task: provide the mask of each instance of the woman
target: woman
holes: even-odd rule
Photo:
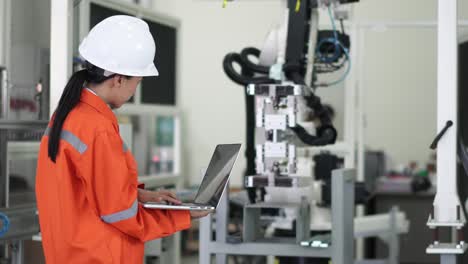
[[[136,164],[132,155],[126,148],[119,134],[119,127],[115,116],[111,109],[120,107],[134,94],[137,86],[144,76],[157,76],[158,72],[153,62],[155,51],[155,44],[147,24],[138,18],[127,16],[114,16],[104,20],[93,28],[80,45],[79,52],[86,61],[86,69],[74,73],[66,85],[56,110],[41,142],[37,170],[36,189],[38,209],[45,256],[48,264],[79,263],[142,263],[145,241],[167,236],[190,227],[191,219],[205,216],[209,212],[150,210],[142,208],[139,202],[154,201],[164,201],[179,204],[175,195],[167,191],[151,192],[138,188]]]

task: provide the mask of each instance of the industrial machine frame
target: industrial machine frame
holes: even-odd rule
[[[0,241],[6,242],[5,253],[7,258],[10,252],[6,249],[10,243],[11,247],[11,259],[12,263],[19,264],[23,263],[23,240],[29,240],[33,235],[39,231],[39,223],[36,211],[37,211],[35,204],[30,204],[13,207],[9,204],[9,168],[8,164],[9,156],[9,147],[13,147],[8,142],[10,137],[14,137],[17,132],[21,133],[22,141],[38,141],[24,146],[25,151],[32,150],[37,152],[39,148],[39,140],[48,123],[47,121],[27,121],[5,120],[0,120],[0,207],[0,211],[7,219],[9,223],[8,230],[0,237]],[[3,218],[2,223],[2,228],[6,225]],[[18,141],[14,139],[10,141]]]
[[[333,214],[332,227],[332,244],[329,248],[323,249],[314,249],[300,246],[294,239],[292,243],[282,242],[278,243],[270,242],[255,242],[235,244],[231,244],[227,243],[228,200],[228,192],[224,193],[216,212],[216,239],[212,241],[212,216],[208,216],[200,220],[200,247],[199,264],[206,264],[211,263],[211,254],[216,255],[216,264],[222,264],[227,263],[227,255],[263,255],[286,256],[323,257],[330,257],[333,263],[351,263],[354,258],[354,233],[353,229],[354,211],[354,188],[355,170],[349,169],[342,169],[333,171],[332,182],[332,210]]]

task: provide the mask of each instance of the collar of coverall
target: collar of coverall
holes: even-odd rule
[[[82,90],[80,101],[89,105],[95,109],[100,113],[110,120],[118,132],[119,128],[116,116],[115,115],[109,106],[98,96],[93,91],[89,91],[91,90],[87,88]]]

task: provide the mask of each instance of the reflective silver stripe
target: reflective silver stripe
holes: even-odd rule
[[[128,219],[133,217],[137,214],[138,208],[138,203],[136,199],[135,201],[130,208],[127,209],[116,213],[103,216],[101,216],[101,218],[104,222],[109,223],[113,223]]]
[[[81,154],[83,154],[87,149],[87,145],[80,140],[79,138],[69,131],[65,130],[62,130],[61,133],[61,139],[67,142],[71,145]],[[48,127],[45,131],[44,136],[48,136],[50,133],[50,127]]]
[[[62,130],[61,135],[61,139],[65,140],[66,141],[70,144],[81,154],[82,154],[86,151],[87,147],[87,145],[83,143],[80,139],[70,132],[65,130]]]
[[[126,152],[128,151],[128,148],[125,142],[123,142],[123,151]]]

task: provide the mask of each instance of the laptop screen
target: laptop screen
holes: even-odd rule
[[[221,144],[217,145],[203,179],[194,202],[201,204],[208,204],[216,207],[220,199],[226,184],[229,178],[229,176],[235,162],[241,146],[241,144]]]

